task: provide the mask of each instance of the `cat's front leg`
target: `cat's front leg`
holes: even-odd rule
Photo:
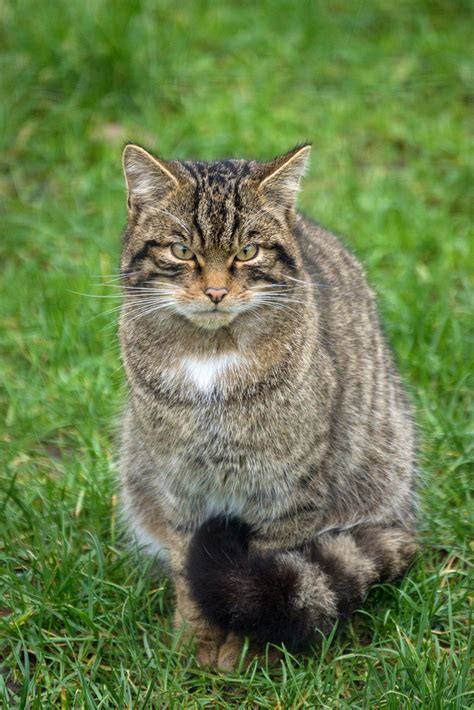
[[[198,663],[203,666],[207,666],[228,672],[233,671],[238,664],[243,653],[245,642],[245,637],[224,630],[208,621],[192,598],[187,575],[183,568],[183,561],[186,557],[188,540],[183,538],[175,541],[172,549],[171,558],[176,598],[174,621],[175,628],[181,632],[185,640],[192,638],[196,645],[196,652]],[[268,657],[269,663],[274,662],[280,655],[276,649],[249,639],[246,659],[247,663],[257,657],[263,664]]]
[[[174,617],[174,626],[183,634],[185,639],[192,637],[196,643],[197,661],[204,666],[217,667],[219,649],[225,639],[226,632],[207,620],[191,597],[188,583],[184,568],[184,563],[186,547],[185,541],[180,541],[178,548],[174,548],[172,552],[172,567],[176,598],[176,603]]]

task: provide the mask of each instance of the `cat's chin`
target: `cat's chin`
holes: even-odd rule
[[[215,330],[228,325],[235,319],[237,313],[220,311],[214,310],[216,311],[196,312],[192,314],[187,314],[187,318],[197,327],[207,330]]]

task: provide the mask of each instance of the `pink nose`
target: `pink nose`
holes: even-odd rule
[[[227,294],[228,293],[228,289],[224,287],[217,288],[213,287],[207,287],[204,292],[209,297],[212,302],[216,304],[220,303]]]

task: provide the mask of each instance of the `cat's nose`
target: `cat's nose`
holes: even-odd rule
[[[218,287],[220,288],[213,287],[209,287],[205,289],[204,293],[209,297],[212,302],[216,304],[220,303],[227,294],[228,293],[228,289],[224,287]]]

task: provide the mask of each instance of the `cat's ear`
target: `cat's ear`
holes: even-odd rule
[[[263,175],[258,187],[259,191],[263,192],[269,199],[285,207],[295,207],[297,195],[300,188],[300,182],[306,170],[311,150],[311,143],[296,147],[288,153],[268,163],[264,164]]]
[[[124,171],[128,192],[128,206],[130,210],[135,206],[144,206],[153,204],[160,200],[169,192],[178,188],[179,184],[177,177],[173,174],[172,169],[167,163],[156,158],[138,145],[128,144],[124,149],[122,158]]]

